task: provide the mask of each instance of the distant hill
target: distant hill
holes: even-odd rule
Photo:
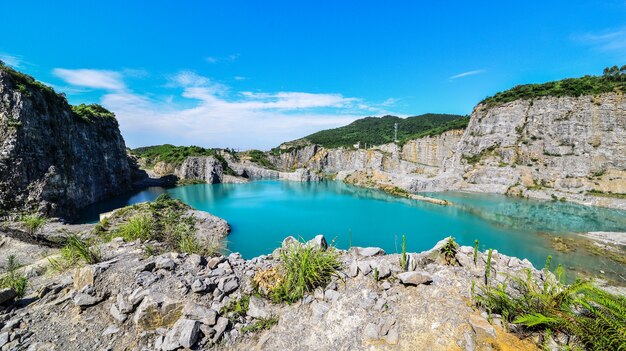
[[[132,150],[133,154],[145,159],[147,166],[151,166],[159,162],[163,162],[172,164],[175,166],[181,165],[187,157],[198,156],[218,156],[218,149],[209,149],[197,146],[176,146],[169,144],[164,144],[162,145],[149,146],[136,148]]]
[[[394,130],[394,124],[398,122],[398,140],[402,143],[407,140],[428,135],[438,135],[448,130],[465,128],[469,120],[467,116],[448,114],[425,114],[417,116],[404,118],[394,116],[374,117],[368,117],[357,120],[346,126],[333,129],[323,130],[286,144],[290,145],[296,145],[304,143],[314,143],[328,148],[339,147],[350,147],[357,143],[372,145],[379,145],[393,142]]]

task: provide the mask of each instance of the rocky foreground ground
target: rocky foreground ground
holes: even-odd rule
[[[172,252],[150,255],[157,242],[125,242],[119,237],[99,246],[104,261],[56,273],[42,269],[41,258],[24,268],[30,276],[31,287],[23,299],[12,302],[6,291],[0,294],[3,304],[0,310],[0,350],[175,350],[179,349],[254,350],[532,350],[537,348],[531,339],[521,340],[503,329],[498,315],[489,317],[473,308],[471,293],[472,281],[479,285],[484,276],[487,254],[479,253],[475,264],[471,247],[459,247],[455,256],[458,265],[447,265],[439,251],[446,241],[442,241],[430,251],[408,254],[406,269],[400,269],[400,254],[385,254],[382,249],[353,247],[346,251],[338,251],[342,266],[328,285],[306,294],[304,298],[292,304],[282,303],[275,304],[257,292],[253,281],[258,274],[279,265],[279,253],[291,245],[303,245],[288,237],[273,254],[246,260],[236,253],[225,256],[210,257]],[[491,259],[492,279],[504,280],[506,276],[529,268],[539,280],[544,273],[533,268],[530,262],[494,252]],[[331,251],[321,235],[307,244]]]

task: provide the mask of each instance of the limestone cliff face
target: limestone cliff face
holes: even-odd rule
[[[11,73],[0,68],[0,211],[37,211],[49,216],[71,217],[79,208],[131,189],[130,170],[126,155],[124,140],[120,134],[117,122],[114,118],[102,118],[87,121],[75,116],[66,101],[55,94],[47,94],[41,90],[17,82]]]
[[[490,108],[480,105],[475,108],[468,126],[443,174],[459,177],[452,187],[463,190],[506,193],[544,198],[563,198],[583,203],[611,207],[626,208],[625,201],[614,194],[626,194],[626,101],[621,93],[610,93],[597,96],[567,97],[549,97],[530,100],[519,100]]]
[[[189,157],[184,161],[182,165],[175,170],[175,175],[181,179],[187,179],[200,180],[210,184],[221,183],[224,175],[224,170],[220,161],[214,157]]]
[[[434,167],[443,167],[443,161],[452,157],[458,144],[463,134],[463,130],[453,130],[444,133],[438,136],[426,137],[409,141],[405,143],[401,150],[403,159],[407,161]]]

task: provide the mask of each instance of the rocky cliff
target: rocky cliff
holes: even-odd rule
[[[597,96],[565,97],[547,97],[515,101],[493,107],[480,105],[475,108],[468,127],[440,178],[452,180],[449,185],[456,189],[472,191],[505,193],[540,198],[561,198],[586,204],[626,209],[626,202],[623,198],[626,193],[626,101],[621,93],[608,93]]]
[[[454,130],[436,136],[410,140],[400,147],[394,144],[381,145],[367,150],[342,148],[327,149],[312,145],[268,156],[272,163],[282,170],[305,167],[319,172],[330,173],[357,184],[384,185],[398,186],[414,192],[456,190],[501,193],[534,198],[567,200],[589,205],[626,209],[626,102],[621,93],[614,92],[595,96],[567,97],[544,97],[532,99],[521,99],[494,106],[482,104],[475,108],[466,131]]]
[[[130,168],[126,157],[125,144],[114,117],[75,113],[63,97],[58,95],[50,88],[4,66],[0,66],[0,211],[36,211],[49,216],[71,217],[79,208],[128,190],[130,186]]]

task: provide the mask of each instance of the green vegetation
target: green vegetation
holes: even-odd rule
[[[20,222],[22,226],[30,235],[34,235],[44,226],[47,221],[47,219],[38,215],[34,214],[32,215],[27,215],[20,218]]]
[[[95,233],[107,240],[117,237],[121,237],[126,241],[133,241],[138,239],[144,241],[155,240],[164,245],[166,249],[173,250],[183,253],[195,253],[208,256],[216,255],[221,250],[218,242],[201,242],[196,238],[195,217],[186,214],[190,207],[177,200],[171,199],[167,194],[162,194],[153,202],[133,205],[126,207],[115,212],[112,217],[103,221],[93,229]],[[114,221],[118,225],[112,225]],[[149,250],[154,251],[154,247]]]
[[[536,332],[548,336],[560,331],[570,336],[567,349],[608,350],[626,350],[626,297],[616,296],[594,286],[590,281],[578,280],[570,285],[564,284],[564,268],[559,265],[553,274],[548,274],[543,283],[534,279],[531,270],[526,270],[525,277],[507,276],[507,280],[494,286],[486,285],[479,288],[479,293],[474,296],[477,306],[485,309],[490,313],[500,314],[506,327],[512,322],[522,328],[521,332]],[[512,287],[519,291],[519,294],[512,294],[508,291]]]
[[[275,302],[294,302],[302,298],[304,294],[313,290],[318,287],[327,285],[340,267],[340,263],[336,251],[331,247],[325,250],[312,246],[301,244],[294,244],[282,250],[280,257],[283,279],[282,283],[269,292],[270,298]]]
[[[380,145],[393,142],[394,132],[394,124],[398,122],[398,140],[402,143],[408,140],[429,135],[438,135],[448,130],[457,129],[465,129],[470,118],[459,115],[439,114],[425,114],[419,116],[404,118],[394,116],[374,117],[368,117],[357,120],[346,126],[317,132],[289,144],[300,144],[304,141],[330,148],[341,147],[350,147],[359,142],[363,145]],[[277,153],[290,151],[277,149],[272,151]]]
[[[376,283],[379,279],[379,271],[377,267],[374,267],[373,270],[373,278]]]
[[[249,156],[251,161],[265,168],[272,169],[276,169],[276,167],[267,159],[267,155],[262,151],[258,150],[250,150],[242,154]]]
[[[230,169],[224,159],[219,153],[220,149],[209,149],[197,146],[176,146],[169,144],[163,144],[165,145],[150,146],[133,149],[132,152],[145,160],[148,167],[153,167],[158,162],[162,162],[178,166],[182,164],[187,157],[203,157],[214,156],[221,162],[225,170]]]
[[[19,263],[14,255],[10,255],[7,259],[7,266],[5,274],[0,278],[0,288],[10,288],[14,290],[19,298],[22,298],[25,294],[28,283],[28,279],[23,273],[18,271],[20,267]]]
[[[249,325],[246,326],[241,329],[243,333],[253,332],[257,332],[257,331],[270,329],[271,327],[275,325],[279,322],[279,318],[275,316],[272,317],[258,320]]]
[[[61,258],[58,259],[50,258],[49,262],[53,269],[60,272],[64,271],[69,268],[82,264],[94,264],[101,261],[101,253],[88,242],[79,238],[77,235],[72,235],[67,238],[64,246],[61,250]]]
[[[588,195],[603,197],[614,198],[622,199],[626,199],[626,194],[619,193],[605,192],[597,190],[594,189],[587,192]]]
[[[479,240],[476,239],[474,243],[473,254],[473,259],[475,266],[477,263],[478,254],[479,248]]]
[[[84,104],[79,104],[81,105],[72,106],[72,110],[75,116],[81,120],[87,122],[91,122],[95,121],[99,119],[108,119],[115,120],[115,114],[98,104],[90,104],[88,105]]]
[[[568,96],[596,95],[609,92],[618,91],[626,92],[626,64],[620,68],[616,66],[609,68],[605,68],[603,76],[586,76],[578,78],[570,78],[557,81],[540,84],[533,84],[519,85],[511,89],[498,93],[491,97],[484,99],[481,103],[489,107],[509,102],[520,99],[530,99],[547,96],[561,97]]]
[[[401,251],[400,264],[402,270],[407,270],[407,262],[406,235],[402,235]]]
[[[249,303],[250,297],[247,295],[245,295],[240,298],[235,300],[232,300],[222,308],[221,307],[220,314],[225,315],[234,323],[241,317],[245,317],[247,312],[249,308]]]
[[[486,264],[484,277],[485,279],[485,285],[487,285],[491,274],[491,262],[493,250],[490,248],[488,252],[487,260]]]
[[[53,88],[42,83],[36,80],[32,77],[26,74],[19,72],[8,66],[4,62],[0,60],[0,71],[4,71],[10,74],[15,82],[17,90],[22,94],[28,97],[32,97],[33,92],[40,94],[49,106],[50,107],[60,105],[60,107],[69,107],[69,105],[64,94],[58,94]],[[35,105],[36,108],[41,111],[43,106]]]
[[[440,253],[443,257],[447,265],[455,265],[458,263],[456,259],[456,255],[458,247],[458,245],[455,241],[453,237],[450,237],[445,244],[441,247],[440,252]]]

